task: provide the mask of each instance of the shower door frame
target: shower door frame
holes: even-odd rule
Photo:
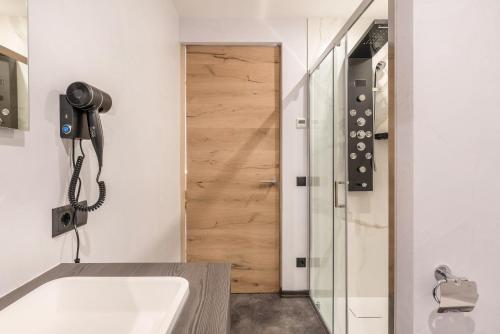
[[[396,144],[395,139],[396,133],[395,86],[396,82],[395,77],[395,62],[396,58],[395,51],[396,35],[395,31],[396,19],[396,0],[388,0],[389,42],[388,40],[389,52],[388,62],[389,68],[388,83],[389,91],[388,106],[389,124],[389,147],[388,151],[389,193],[388,200],[389,208],[388,212],[389,224],[388,254],[389,258],[388,269],[388,334],[395,334],[396,322],[395,310],[396,292],[396,206],[396,173]],[[372,4],[376,0],[362,0],[358,6],[310,69],[308,71],[308,117],[310,120],[310,95],[311,91],[310,86],[312,73],[315,72],[325,59],[336,48],[358,20]],[[312,212],[310,204],[309,207],[309,258],[310,260],[312,246],[311,237],[312,235],[311,230]],[[309,125],[308,142],[308,157],[310,163],[311,160],[311,153],[310,149],[311,141],[311,132]],[[348,281],[346,277],[346,311],[348,307]],[[346,312],[346,334],[349,334],[349,329],[348,312]],[[348,262],[347,243],[348,243],[347,234],[348,229],[346,227],[346,267]],[[309,204],[311,199],[311,195],[310,182],[308,182],[309,198]],[[309,287],[310,285],[311,269],[309,265],[308,272]],[[311,171],[309,163],[309,176]],[[347,74],[345,85],[347,86]],[[318,311],[318,314],[322,320],[321,316]],[[347,96],[347,88],[345,93]]]

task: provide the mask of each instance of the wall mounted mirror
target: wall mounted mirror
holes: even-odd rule
[[[0,132],[4,128],[9,128],[23,130],[29,130],[28,76],[28,29],[27,0],[0,0]]]

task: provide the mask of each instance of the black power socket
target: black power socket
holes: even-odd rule
[[[62,207],[52,209],[52,237],[55,237],[70,231],[74,229],[72,224],[74,214],[76,214],[76,223],[77,227],[87,224],[88,213],[81,211],[75,211],[71,205],[67,205]],[[78,204],[87,205],[87,201],[83,201]]]

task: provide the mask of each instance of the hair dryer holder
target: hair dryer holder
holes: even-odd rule
[[[64,139],[79,139],[90,140],[90,135],[88,127],[87,114],[74,109],[67,100],[66,95],[59,95],[60,109],[60,137]]]

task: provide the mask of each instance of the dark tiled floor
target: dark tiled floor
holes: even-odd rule
[[[308,298],[281,298],[276,294],[233,294],[231,297],[231,334],[328,334]]]

